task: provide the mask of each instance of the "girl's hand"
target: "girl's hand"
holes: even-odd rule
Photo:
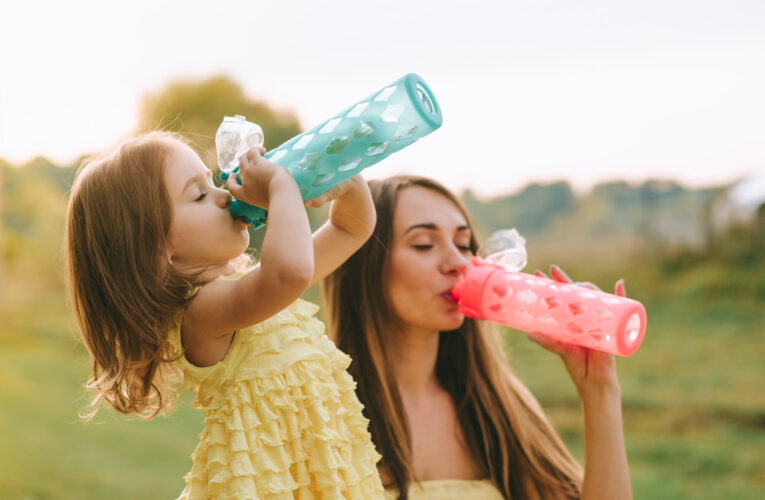
[[[334,186],[327,191],[303,203],[307,207],[317,208],[336,199],[341,197],[351,190],[366,189],[366,185],[362,176],[358,174]]]
[[[562,359],[568,372],[581,396],[585,396],[590,390],[597,390],[619,388],[614,359],[612,354],[572,344],[565,343],[536,332],[528,334],[528,338],[545,348],[559,355]],[[557,282],[572,284],[572,280],[557,266],[553,265],[550,269],[550,277]],[[620,279],[615,286],[615,296],[626,296],[624,281]],[[576,285],[595,290],[600,290],[593,283],[585,282]],[[535,275],[542,277],[547,277],[542,271],[536,271]]]
[[[286,169],[262,156],[266,152],[265,148],[260,147],[251,149],[239,158],[239,174],[242,184],[238,183],[235,175],[229,176],[227,186],[230,193],[236,198],[246,203],[267,209],[269,204],[270,190],[274,179],[292,178]]]

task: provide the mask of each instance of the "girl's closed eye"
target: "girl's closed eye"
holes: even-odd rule
[[[432,248],[434,246],[431,244],[415,244],[417,245],[412,245],[412,249],[413,248],[420,251],[428,250]]]
[[[204,189],[210,188],[214,188],[216,187],[213,180],[212,173],[209,169],[203,179],[199,179],[197,184],[200,190],[200,192],[194,201],[200,201],[204,200],[207,195],[209,191]]]

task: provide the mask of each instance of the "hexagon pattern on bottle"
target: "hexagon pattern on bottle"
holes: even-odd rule
[[[326,154],[338,154],[342,152],[348,144],[349,140],[347,137],[334,137],[329,143],[325,149]]]

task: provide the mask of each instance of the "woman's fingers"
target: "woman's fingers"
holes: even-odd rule
[[[550,275],[553,280],[563,283],[574,283],[565,272],[556,265],[550,265]]]
[[[543,334],[536,332],[530,332],[526,335],[528,339],[551,351],[557,352],[556,349],[558,342]]]
[[[626,297],[626,288],[624,279],[619,279],[615,285],[615,295],[623,297]]]
[[[570,284],[597,291],[600,291],[600,288],[592,282],[574,282],[561,268],[556,265],[552,265],[550,268],[550,275],[552,279],[558,282]]]
[[[596,285],[590,282],[576,282],[575,284],[578,286],[589,289],[597,291],[600,291],[600,288]]]
[[[574,282],[561,268],[556,265],[550,265],[550,277],[555,281],[563,283],[575,284],[577,286],[598,291],[602,291],[599,287],[591,282]],[[619,296],[626,297],[626,289],[624,279],[619,279],[615,285],[615,295]],[[542,271],[536,270],[533,275],[540,277],[547,277]]]
[[[565,359],[567,357],[570,347],[568,344],[561,342],[541,333],[535,332],[531,332],[527,334],[527,338],[538,344],[545,349],[557,354]]]

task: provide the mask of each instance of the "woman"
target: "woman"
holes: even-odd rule
[[[357,393],[371,422],[372,438],[383,457],[379,467],[389,498],[414,499],[504,499],[541,498],[624,499],[632,497],[622,427],[620,391],[612,355],[560,343],[532,333],[528,337],[561,356],[582,400],[585,428],[585,471],[577,464],[547,420],[539,404],[509,368],[499,343],[482,331],[478,323],[460,314],[450,292],[478,245],[465,208],[455,196],[440,184],[425,178],[400,176],[369,183],[379,217],[373,237],[324,282],[324,295],[329,314],[330,330],[339,347],[353,358],[350,370],[358,384]],[[550,275],[561,282],[570,280],[555,266]],[[619,281],[616,292],[624,295],[624,285]]]

